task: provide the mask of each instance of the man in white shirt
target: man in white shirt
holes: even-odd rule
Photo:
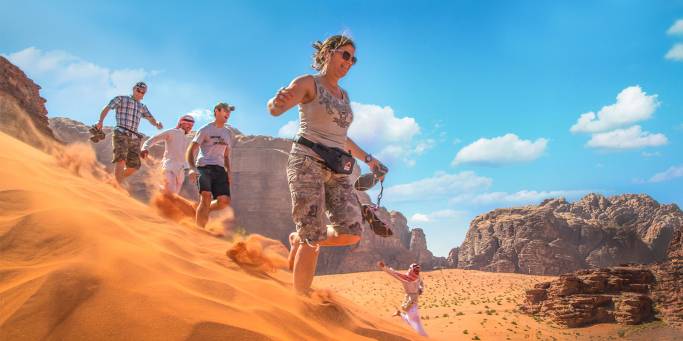
[[[162,141],[165,143],[165,150],[162,161],[162,167],[164,176],[163,193],[169,195],[174,194],[178,194],[184,181],[185,174],[185,170],[189,168],[185,158],[185,153],[190,142],[186,135],[191,131],[194,124],[194,118],[189,115],[183,115],[179,120],[176,128],[164,131],[148,139],[143,145],[140,155],[143,159],[148,155],[150,147]]]

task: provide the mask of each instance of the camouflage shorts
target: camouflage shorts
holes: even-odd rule
[[[292,214],[295,225],[301,239],[313,242],[318,242],[327,239],[327,228],[324,221],[323,212],[324,210],[336,233],[340,234],[360,235],[362,231],[362,219],[360,206],[352,184],[348,175],[334,173],[318,161],[309,156],[298,154],[290,154],[287,169],[287,173],[292,202]]]
[[[141,165],[140,157],[141,139],[135,136],[131,136],[127,134],[114,130],[114,133],[112,141],[113,145],[113,159],[112,163],[116,163],[124,159],[127,168],[134,168],[139,169]]]

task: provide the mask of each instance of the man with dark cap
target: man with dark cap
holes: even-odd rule
[[[186,156],[190,170],[189,177],[194,180],[198,174],[198,184],[200,195],[200,201],[196,211],[196,224],[200,227],[204,228],[208,221],[210,211],[222,209],[230,205],[230,154],[231,144],[234,138],[233,131],[226,126],[228,118],[235,107],[224,103],[218,103],[214,108],[215,120],[207,124],[198,131],[188,149]],[[197,152],[199,157],[195,159]]]
[[[109,104],[103,108],[98,122],[95,127],[101,131],[104,120],[110,109],[116,110],[116,125],[112,141],[113,145],[113,162],[115,165],[115,176],[118,183],[123,184],[124,179],[132,174],[139,169],[141,164],[140,155],[141,138],[144,136],[138,132],[138,128],[141,118],[145,118],[154,126],[158,129],[163,129],[162,124],[155,119],[144,104],[141,101],[145,95],[147,90],[147,85],[143,82],[139,82],[134,85],[132,95],[128,96],[118,96],[111,100]]]

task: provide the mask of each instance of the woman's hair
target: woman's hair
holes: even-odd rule
[[[316,71],[321,71],[326,63],[325,56],[329,51],[337,49],[342,47],[346,45],[352,45],[355,49],[355,45],[351,38],[345,35],[334,35],[329,37],[321,43],[321,41],[317,41],[312,45],[314,49],[313,58],[313,62],[312,66]]]

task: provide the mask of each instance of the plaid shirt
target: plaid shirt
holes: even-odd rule
[[[109,104],[109,108],[116,111],[116,118],[117,126],[123,127],[132,131],[137,132],[141,117],[148,118],[152,118],[151,114],[146,106],[140,102],[136,100],[131,96],[116,96]]]

